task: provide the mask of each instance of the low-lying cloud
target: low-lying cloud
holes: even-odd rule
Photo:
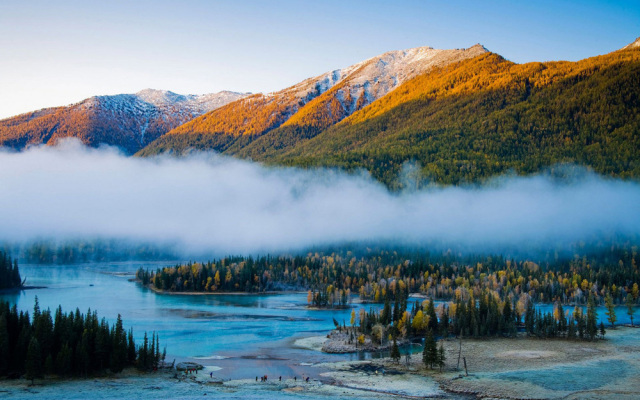
[[[604,178],[583,170],[572,178],[559,180],[546,174],[527,177],[502,177],[483,187],[457,187],[435,188],[398,194],[392,193],[365,174],[351,175],[335,171],[268,168],[259,164],[208,154],[199,154],[180,159],[170,158],[142,159],[123,156],[113,149],[88,149],[76,142],[67,142],[57,147],[38,147],[20,153],[0,152],[0,241],[23,242],[45,238],[57,239],[111,238],[160,243],[174,243],[186,254],[204,253],[217,254],[275,252],[349,241],[383,241],[419,243],[435,241],[480,249],[566,243],[589,239],[601,234],[637,235],[640,231],[640,185],[636,182]]]

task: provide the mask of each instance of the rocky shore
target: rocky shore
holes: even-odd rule
[[[326,353],[339,354],[361,352],[375,352],[389,350],[392,346],[392,342],[384,339],[382,344],[368,335],[364,339],[364,343],[358,343],[357,335],[352,335],[345,330],[333,330],[326,336],[326,340],[322,341],[321,351]],[[398,346],[403,344],[407,341],[398,341]]]
[[[408,361],[404,356],[399,364],[387,358],[369,361],[322,364],[333,371],[320,374],[335,379],[337,383],[353,387],[360,387],[408,396],[430,397],[445,393],[484,399],[494,398],[507,399],[636,399],[640,397],[640,382],[637,378],[640,373],[640,329],[623,327],[607,331],[607,339],[591,342],[569,341],[561,339],[547,340],[523,337],[515,339],[469,339],[461,341],[453,339],[443,341],[447,360],[442,370],[424,368],[421,353],[413,354]],[[433,382],[436,389],[426,382]],[[465,372],[464,360],[468,364]]]

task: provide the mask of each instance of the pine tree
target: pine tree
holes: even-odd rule
[[[121,315],[118,313],[117,321],[112,333],[113,338],[112,349],[110,359],[110,367],[111,371],[117,373],[122,371],[127,361],[127,346],[126,333],[124,330]]]
[[[385,296],[385,300],[384,305],[380,319],[380,322],[385,325],[388,325],[391,321],[391,308],[390,306],[389,295]]]
[[[606,333],[605,327],[603,322],[601,320],[600,327],[600,333],[603,340]]]
[[[0,311],[0,376],[3,376],[7,372],[9,365],[10,352],[9,343],[9,335],[7,327],[7,316]]]
[[[148,358],[149,359],[147,369],[151,369],[155,368],[157,364],[156,363],[155,351],[156,347],[156,337],[155,332],[152,332],[152,339],[151,344],[149,349]]]
[[[570,318],[568,322],[567,337],[570,339],[575,339],[576,337],[576,330],[573,318]]]
[[[138,368],[142,370],[146,370],[148,367],[149,343],[148,339],[147,332],[145,332],[143,341],[143,345],[139,348],[138,353],[138,358],[137,360]]]
[[[393,361],[397,364],[398,364],[401,357],[398,345],[397,344],[396,338],[394,336],[391,352],[391,357]]]
[[[46,373],[47,374],[53,374],[55,370],[54,367],[53,358],[51,353],[48,353],[48,354],[45,360],[44,366],[44,370]]]
[[[438,351],[438,365],[441,371],[445,364],[446,356],[445,357],[445,352],[443,344],[441,343],[439,348]]]
[[[431,330],[428,330],[427,335],[425,339],[425,344],[423,350],[423,363],[427,366],[432,369],[434,365],[438,364],[438,353],[437,344],[434,338]]]
[[[160,356],[159,343],[159,337],[154,331],[154,333],[156,337],[155,343],[154,362],[154,368],[157,368],[159,364],[161,355]]]
[[[137,354],[132,327],[129,331],[128,335],[127,348],[127,356],[128,364],[131,365],[135,365],[136,361]]]
[[[428,329],[432,330],[433,332],[437,332],[438,330],[438,320],[433,300],[429,300],[427,308],[426,313],[429,317]]]
[[[439,326],[440,324],[440,331],[441,335],[443,338],[447,338],[449,334],[449,311],[445,304],[443,306],[442,315],[440,321]]]
[[[530,335],[534,334],[535,318],[535,310],[533,306],[533,303],[530,299],[527,303],[525,314],[525,319],[524,323],[525,325],[525,329],[528,335]]]
[[[579,339],[584,339],[586,326],[584,314],[583,316],[582,312],[581,312],[576,315],[577,330]]]
[[[607,318],[612,327],[615,327],[615,322],[617,321],[617,317],[615,311],[613,300],[610,293],[607,293],[606,297],[605,298],[605,304],[606,310],[605,314],[607,315]]]
[[[85,330],[82,336],[82,340],[77,343],[75,354],[75,372],[80,375],[85,376],[89,373],[90,363],[88,336],[88,332],[89,331]]]
[[[73,355],[71,349],[66,342],[61,348],[56,357],[55,365],[57,373],[62,376],[66,376],[70,374],[72,370],[72,359]]]
[[[596,338],[598,330],[597,323],[596,309],[595,300],[592,294],[590,294],[587,307],[587,315],[586,328],[586,332],[590,340],[594,340]]]
[[[631,326],[633,326],[634,305],[634,301],[633,294],[629,293],[626,298],[627,314],[629,317],[631,322]]]
[[[567,321],[561,301],[558,301],[556,311],[557,315],[558,329],[559,332],[564,335],[564,334],[567,330]]]
[[[32,337],[29,344],[26,356],[25,365],[26,372],[25,377],[31,380],[33,385],[34,379],[43,377],[41,348],[36,338]]]

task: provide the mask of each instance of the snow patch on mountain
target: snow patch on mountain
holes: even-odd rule
[[[489,52],[482,45],[478,44],[466,49],[440,50],[428,46],[396,51],[391,51],[355,64],[345,68],[331,71],[316,77],[310,78],[282,91],[270,95],[270,97],[277,97],[282,103],[289,102],[289,115],[294,116],[283,125],[294,125],[303,122],[307,114],[313,119],[316,111],[312,109],[302,110],[301,114],[293,115],[312,100],[328,91],[340,104],[342,112],[337,113],[329,99],[321,100],[324,108],[322,114],[331,116],[330,120],[334,123],[365,107],[390,92],[403,83],[434,68],[444,66],[480,55]]]
[[[640,37],[633,42],[623,47],[622,50],[628,49],[639,48],[640,46]]]
[[[126,94],[95,96],[71,106],[79,111],[90,111],[99,118],[105,118],[110,120],[111,124],[122,130],[133,132],[142,145],[145,141],[145,135],[149,126],[161,122],[170,125],[170,129],[208,112],[242,98],[248,94],[228,91],[201,95],[183,95],[164,90],[146,89],[134,94]]]
[[[246,106],[250,108],[255,104],[266,102],[277,102],[280,106],[281,113],[285,121],[295,114],[308,103],[314,99],[331,90],[335,90],[334,94],[344,110],[339,117],[343,118],[362,108],[385,95],[406,81],[431,69],[467,59],[488,52],[482,45],[478,44],[467,49],[439,50],[428,46],[396,51],[391,51],[344,68],[330,71],[315,77],[309,78],[281,91],[252,96],[245,99]],[[328,109],[327,113],[332,114],[332,110]]]
[[[433,68],[443,66],[488,52],[482,45],[478,44],[467,49],[442,50],[429,47],[421,47],[405,50],[388,52],[356,64],[357,68],[349,68],[352,72],[345,77],[345,84],[340,90],[349,91],[352,97],[356,98],[365,95],[362,107],[382,97],[401,84]]]

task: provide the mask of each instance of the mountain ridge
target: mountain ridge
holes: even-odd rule
[[[340,111],[339,82],[303,105],[298,113],[280,125],[258,135],[248,137],[193,131],[186,124],[158,139],[137,154],[147,156],[167,151],[179,154],[190,149],[219,151],[225,154],[270,164],[303,167],[336,167],[348,170],[364,169],[392,189],[401,189],[401,168],[407,161],[419,166],[419,181],[453,185],[477,182],[508,171],[529,175],[563,162],[585,166],[605,175],[626,178],[640,178],[640,47],[626,46],[620,50],[574,62],[558,61],[516,64],[497,54],[484,51],[472,57],[432,68],[404,82],[369,104],[335,121],[328,112],[328,124],[320,118],[310,118],[311,123],[293,124],[309,115],[308,109],[316,110],[317,103],[330,104]],[[214,116],[225,108],[209,113]]]
[[[171,129],[195,117],[247,95],[228,91],[202,95],[181,95],[168,91],[146,89],[133,94],[126,94],[94,96],[66,106],[47,108],[11,117],[0,121],[0,146],[6,146],[19,150],[31,145],[52,144],[65,137],[76,137],[92,147],[104,144],[118,146],[126,152],[132,154]]]
[[[247,156],[248,151],[263,151],[262,141],[278,142],[277,146],[285,145],[279,135],[290,137],[290,131],[306,130],[303,136],[308,136],[339,121],[380,98],[404,82],[433,68],[476,56],[488,52],[482,45],[476,45],[466,49],[439,50],[428,46],[387,52],[344,68],[330,71],[303,81],[277,92],[253,95],[210,112],[174,129],[142,150],[141,155],[157,154],[166,150],[181,152],[190,147],[220,151]],[[191,136],[186,146],[175,148],[176,142],[174,135]],[[274,130],[274,135],[260,139]],[[257,144],[250,143],[257,140]],[[284,132],[277,130],[283,128]]]
[[[244,94],[228,92],[202,96],[186,95],[148,89],[130,95],[96,96],[74,105],[89,111],[75,115],[75,131],[70,133],[65,117],[71,106],[39,110],[0,122],[0,143],[12,145],[5,132],[13,130],[22,141],[13,147],[23,148],[29,144],[54,143],[58,138],[74,135],[90,145],[113,144],[141,157],[165,153],[178,155],[195,150],[216,151],[223,154],[271,164],[304,167],[336,167],[348,170],[364,169],[392,189],[399,189],[402,166],[409,161],[418,167],[421,181],[455,185],[476,182],[510,171],[521,174],[535,173],[559,163],[571,163],[589,167],[602,174],[626,178],[640,178],[640,38],[618,50],[574,62],[556,61],[516,64],[478,44],[465,49],[442,50],[425,47],[387,52],[344,68],[332,70],[272,93]],[[145,118],[123,118],[142,114]]]
[[[268,163],[307,167],[365,168],[388,186],[397,188],[401,166],[408,161],[417,161],[421,167],[421,176],[428,181],[443,184],[473,183],[509,171],[524,174],[535,173],[559,163],[570,163],[586,166],[601,174],[626,178],[640,178],[640,47],[620,50],[574,62],[539,62],[516,64],[494,53],[490,53],[419,76],[367,107],[292,149],[260,160]]]

